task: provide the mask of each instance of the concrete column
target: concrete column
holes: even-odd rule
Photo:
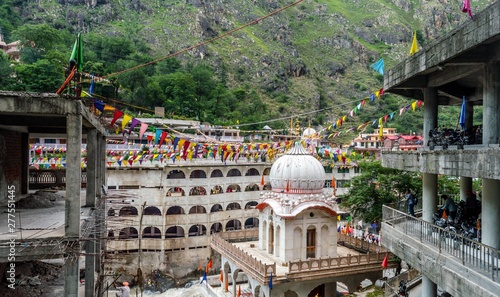
[[[67,131],[66,174],[65,218],[65,237],[78,240],[80,235],[80,209],[81,173],[81,156],[82,130],[82,116],[78,114],[69,114],[66,119]],[[65,265],[65,296],[70,297],[78,297],[79,271],[79,262],[77,258],[76,260],[68,260]],[[78,253],[78,247],[77,249],[68,251],[68,253]]]
[[[499,143],[498,139],[500,136],[500,117],[498,116],[500,113],[500,95],[500,62],[496,61],[492,61],[485,66],[485,70],[483,90],[483,144],[490,144]]]
[[[95,288],[94,280],[95,270],[95,254],[94,256],[95,250],[95,229],[93,229],[86,244],[85,253],[86,251],[85,260],[85,297],[93,297]]]
[[[423,115],[424,120],[423,127],[424,145],[427,145],[429,138],[429,131],[438,126],[438,96],[436,88],[426,88],[423,90],[424,94],[424,117]]]
[[[21,170],[22,170],[20,194],[27,194],[29,190],[29,167],[28,165],[30,161],[29,158],[29,134],[27,133],[22,133],[21,136],[21,153],[22,157]]]
[[[468,177],[461,176],[460,179],[460,200],[465,201],[466,201],[467,193],[472,191],[472,178]]]
[[[437,174],[423,173],[423,179],[422,186],[423,184],[422,193],[422,210],[423,212],[422,219],[427,222],[433,223],[433,214],[436,212],[438,199],[437,194],[438,189]]]
[[[86,174],[87,178],[86,195],[86,207],[95,207],[96,203],[95,204],[96,196],[96,185],[97,155],[98,151],[97,146],[97,131],[94,129],[90,129],[87,133],[87,167]]]
[[[422,285],[421,296],[432,297],[437,297],[437,285],[433,282],[427,277],[423,275],[422,276]]]
[[[97,186],[97,194],[101,193],[101,191],[102,185],[106,185],[106,137],[100,133],[98,133],[97,138],[98,153],[97,162],[97,174],[98,178],[96,186]]]
[[[68,114],[67,119],[67,133],[66,174],[65,220],[65,236],[78,238],[80,234],[80,206],[81,178],[81,162],[82,124],[82,119],[81,115]]]
[[[500,224],[500,199],[498,199],[498,194],[500,191],[500,180],[482,179],[482,198],[481,229],[482,243],[497,249],[500,249],[500,234],[498,231],[498,227]]]

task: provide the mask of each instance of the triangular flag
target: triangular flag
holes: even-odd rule
[[[387,252],[383,260],[381,265],[382,265],[383,268],[387,268],[388,266],[388,254]]]
[[[208,273],[204,272],[204,275],[201,281],[200,280],[200,284],[203,283],[204,280],[206,283],[207,279],[207,274]]]
[[[130,134],[134,128],[136,126],[140,123],[142,122],[138,120],[139,119],[133,118],[131,122],[131,124],[129,128],[129,136]]]
[[[418,51],[418,47],[417,40],[416,32],[415,30],[412,43],[409,54],[410,56],[417,52]]]
[[[262,175],[260,184],[262,185],[260,186],[264,186],[265,184],[264,175]]]
[[[142,138],[149,125],[146,123],[141,122],[140,133],[141,134],[139,136],[140,140],[142,140]]]
[[[115,110],[114,113],[114,114],[113,118],[111,122],[111,126],[122,116],[125,114],[123,112],[119,110]]]
[[[241,285],[238,285],[238,290],[237,297],[241,297]]]
[[[385,60],[381,59],[374,63],[375,64],[370,65],[371,68],[378,72],[382,75],[384,75],[384,61]]]
[[[126,130],[125,129],[126,124],[132,120],[132,117],[126,114],[125,114],[122,121],[122,131]]]
[[[223,282],[223,273],[222,269],[220,273],[219,280],[221,282]]]
[[[71,56],[70,57],[70,64],[73,59],[76,64],[76,68],[78,71],[82,71],[83,67],[83,45],[81,33],[78,33],[77,38],[75,41]]]

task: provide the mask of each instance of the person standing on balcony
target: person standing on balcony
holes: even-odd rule
[[[457,206],[453,199],[449,196],[445,194],[443,196],[442,194],[442,199],[445,199],[445,203],[444,204],[440,209],[442,210],[446,210],[446,213],[450,219],[448,220],[453,222],[456,216],[457,212]]]
[[[410,215],[414,217],[415,217],[414,208],[414,202],[415,200],[413,195],[409,189],[406,190],[405,198],[407,202],[408,207]]]

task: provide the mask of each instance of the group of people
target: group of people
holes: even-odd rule
[[[339,225],[337,229],[338,233],[343,234],[344,234],[355,237],[364,241],[375,244],[380,244],[380,237],[377,235],[367,230],[356,229],[354,228],[349,224],[348,224],[344,226]]]

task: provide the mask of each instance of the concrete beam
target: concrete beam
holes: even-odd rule
[[[485,178],[489,179],[500,180],[500,149],[499,145],[479,146],[465,146],[465,150],[458,150],[454,147],[451,147],[447,150],[443,150],[438,147],[432,151],[428,150],[416,151],[411,152],[407,151],[382,152],[382,166],[385,167],[408,171],[426,173],[440,174],[452,176],[462,176],[478,178]]]
[[[443,69],[436,72],[429,74],[427,81],[429,87],[436,87],[444,85],[475,73],[481,71],[483,71],[484,67],[484,63],[478,63],[480,64],[475,64],[463,66],[451,66],[437,67]]]

